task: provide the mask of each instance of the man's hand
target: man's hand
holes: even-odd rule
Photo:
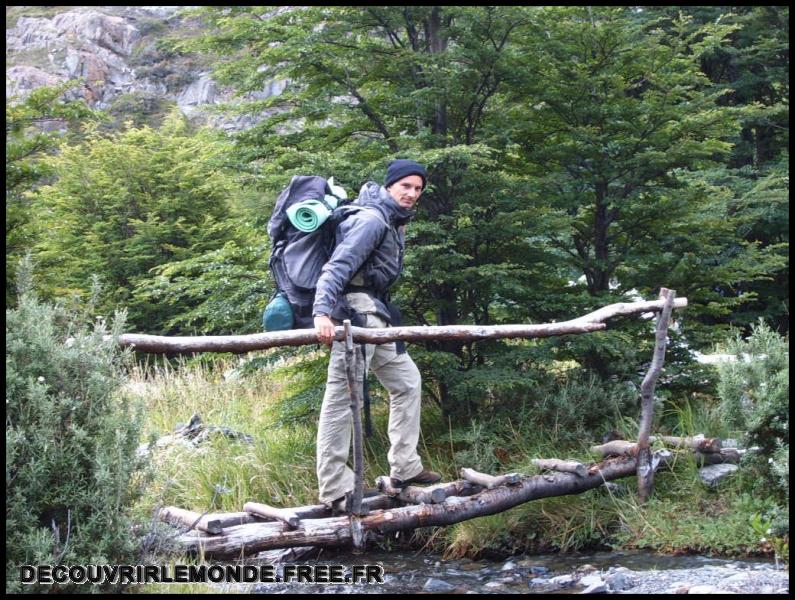
[[[329,317],[324,315],[320,315],[313,318],[318,340],[323,343],[331,347],[335,334],[335,326]]]

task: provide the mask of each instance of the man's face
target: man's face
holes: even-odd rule
[[[413,209],[422,192],[423,180],[419,175],[410,175],[395,182],[387,189],[394,200],[402,207],[406,209]]]

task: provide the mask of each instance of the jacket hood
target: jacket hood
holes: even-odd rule
[[[367,182],[361,189],[358,197],[355,203],[366,206],[373,206],[381,210],[390,221],[396,226],[404,225],[416,215],[416,211],[403,208],[396,202],[385,188],[379,184],[374,182]]]

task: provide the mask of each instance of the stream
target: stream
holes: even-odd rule
[[[380,550],[369,551],[362,555],[324,550],[285,564],[308,565],[343,565],[349,575],[354,565],[378,565],[383,568],[383,583],[281,583],[227,584],[219,587],[228,592],[284,594],[297,593],[501,593],[634,593],[753,593],[786,594],[789,589],[789,574],[786,565],[777,567],[773,559],[759,558],[730,559],[691,555],[685,556],[671,556],[642,551],[602,551],[586,553],[523,555],[500,560],[442,559],[439,555],[415,553],[403,550],[388,552]]]

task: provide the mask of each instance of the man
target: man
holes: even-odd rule
[[[404,226],[415,214],[413,210],[426,184],[427,172],[420,164],[412,160],[398,159],[389,163],[383,187],[371,181],[363,186],[356,203],[371,209],[359,211],[341,222],[336,231],[336,246],[318,281],[313,310],[314,322],[319,341],[332,345],[325,393],[320,416],[317,444],[317,471],[320,501],[340,513],[354,488],[354,473],[347,465],[352,426],[352,419],[345,367],[345,343],[334,340],[334,327],[347,318],[362,326],[376,328],[399,324],[399,314],[394,306],[387,302],[388,292],[402,270],[405,237]],[[391,446],[388,455],[393,486],[403,487],[409,484],[429,484],[441,480],[440,474],[424,469],[417,451],[420,427],[421,381],[420,372],[402,345],[394,343],[366,346],[366,363],[357,370],[357,379],[361,383],[369,367],[389,393],[390,411],[388,432]]]

